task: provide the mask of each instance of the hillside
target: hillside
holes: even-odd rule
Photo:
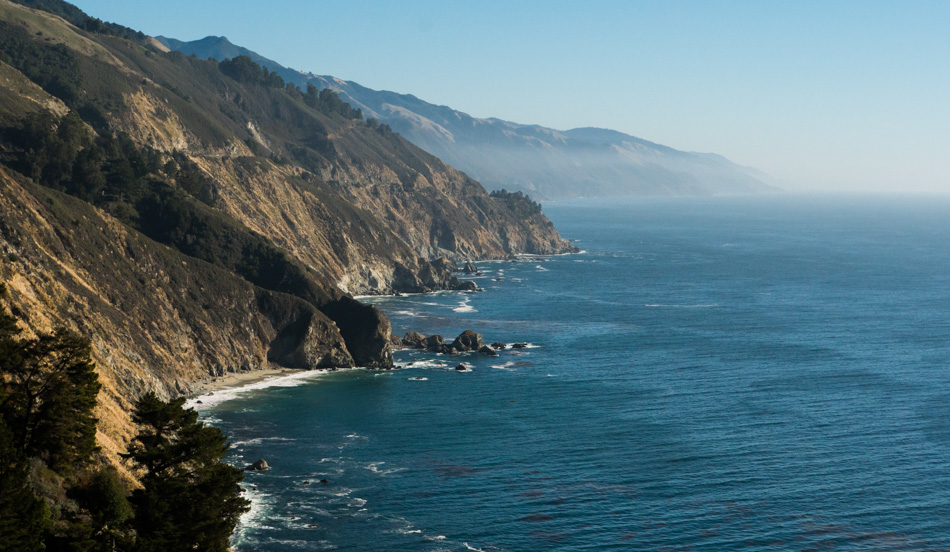
[[[220,37],[209,37],[189,42],[163,37],[156,38],[171,49],[202,58],[226,59],[241,55],[248,56],[288,81],[303,87],[310,83],[321,89],[329,88],[339,93],[341,98],[362,110],[366,116],[375,118],[423,149],[473,177],[490,188],[518,190],[542,198],[631,195],[703,195],[756,193],[774,190],[759,171],[734,164],[721,156],[684,152],[611,130],[584,128],[565,131],[495,119],[479,119],[449,107],[431,104],[411,95],[370,89],[350,81],[293,70]]]
[[[111,455],[123,450],[130,433],[129,402],[149,390],[166,398],[190,392],[197,382],[229,372],[274,367],[392,366],[390,326],[384,314],[353,299],[352,294],[428,291],[460,286],[453,273],[456,261],[571,251],[535,203],[518,194],[490,194],[478,183],[415,146],[326,91],[302,90],[244,58],[220,64],[170,51],[138,32],[90,19],[70,5],[50,0],[17,3],[0,0],[0,280],[8,290],[0,304],[34,332],[65,326],[90,338],[101,382],[99,441]]]

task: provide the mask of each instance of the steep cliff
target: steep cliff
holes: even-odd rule
[[[344,103],[335,94],[301,90],[245,59],[221,64],[167,52],[140,33],[88,19],[74,9],[57,11],[65,17],[0,0],[0,278],[8,290],[0,303],[36,331],[66,325],[90,337],[102,382],[100,440],[112,453],[122,449],[128,434],[128,401],[149,389],[165,397],[189,392],[197,381],[227,372],[274,366],[309,368],[356,365],[382,367],[392,365],[388,321],[377,309],[354,300],[350,294],[443,289],[456,284],[453,261],[528,253],[559,253],[571,250],[533,202],[519,195],[489,194],[481,186]],[[47,0],[45,8],[68,5]]]

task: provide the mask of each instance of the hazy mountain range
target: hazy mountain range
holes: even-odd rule
[[[524,191],[538,198],[626,195],[706,195],[755,193],[776,190],[767,183],[768,177],[759,171],[738,165],[719,155],[684,152],[612,130],[592,128],[583,128],[561,131],[536,125],[526,125],[494,118],[479,119],[450,107],[431,104],[412,95],[371,89],[354,82],[290,69],[245,48],[232,44],[227,38],[210,36],[190,43],[161,36],[156,39],[172,50],[199,57],[222,60],[244,55],[304,89],[308,83],[337,91],[342,99],[361,109],[366,117],[376,118],[418,146],[479,181],[487,188]]]

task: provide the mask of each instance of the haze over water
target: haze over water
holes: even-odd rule
[[[486,341],[529,342],[534,346],[494,358],[401,352],[396,363],[415,365],[395,372],[345,371],[300,381],[301,385],[252,391],[204,412],[234,441],[233,460],[242,465],[264,457],[273,469],[245,478],[256,505],[234,539],[239,550],[808,550],[943,550],[950,547],[950,306],[950,202],[946,198],[768,197],[754,198],[594,200],[544,206],[564,237],[576,238],[584,254],[479,264],[484,293],[450,293],[374,300],[390,317],[397,335],[410,330],[453,337],[466,328],[482,333]],[[453,370],[459,361],[472,365],[471,373]]]

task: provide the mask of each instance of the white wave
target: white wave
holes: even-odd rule
[[[468,550],[476,552],[485,552],[482,549],[470,546],[467,542],[463,542],[462,545]]]
[[[540,265],[536,265],[535,268],[540,271],[548,271],[548,269],[543,267]]]
[[[458,306],[452,309],[455,312],[463,313],[467,313],[478,312],[470,304],[470,299],[467,295],[465,297],[458,305]]]
[[[349,506],[354,507],[361,508],[367,503],[366,499],[359,498],[357,497],[353,497],[348,504]]]
[[[239,397],[244,394],[251,392],[273,387],[294,387],[303,385],[309,381],[326,375],[330,371],[322,370],[305,370],[285,375],[277,375],[244,385],[236,387],[219,389],[210,393],[192,398],[185,403],[185,407],[200,410],[208,409]]]
[[[428,379],[427,377],[413,376],[415,377],[411,377],[407,378],[410,380],[417,381],[427,381]]]
[[[274,502],[268,494],[262,493],[249,485],[245,484],[241,486],[244,489],[243,496],[249,500],[249,510],[240,516],[232,540],[232,545],[241,541],[243,536],[244,532],[250,529],[273,529],[265,523],[269,521],[270,507]]]
[[[440,368],[446,366],[443,361],[429,359],[427,360],[420,360],[414,361],[411,366],[407,366],[403,369],[411,369]]]
[[[246,440],[234,442],[230,444],[234,447],[237,447],[247,445],[258,445],[262,444],[266,442],[291,442],[297,440],[292,438],[278,437],[262,437],[260,438],[254,438]]]
[[[500,365],[491,365],[491,368],[495,369],[511,371],[516,371],[516,368],[514,368],[515,362],[510,361]]]
[[[380,469],[381,464],[382,466],[386,462],[373,462],[364,467],[368,470],[376,474],[381,475],[390,475],[388,474],[404,471],[407,469],[405,468],[398,468]]]

